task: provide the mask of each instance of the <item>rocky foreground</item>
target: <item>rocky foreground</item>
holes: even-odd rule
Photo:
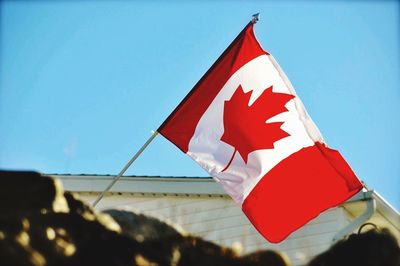
[[[130,212],[117,210],[108,210],[102,213],[97,212],[84,202],[76,198],[73,194],[63,191],[60,181],[51,178],[34,172],[12,172],[0,171],[0,176],[2,183],[0,187],[0,265],[30,265],[34,266],[55,265],[59,266],[80,265],[139,265],[144,266],[169,265],[173,266],[184,265],[231,265],[287,265],[277,253],[269,251],[258,252],[240,258],[232,249],[220,246],[197,237],[183,234],[172,227],[154,218]]]

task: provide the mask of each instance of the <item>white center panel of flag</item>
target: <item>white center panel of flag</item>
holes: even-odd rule
[[[220,140],[224,132],[224,103],[229,100],[240,85],[245,93],[252,91],[249,105],[250,107],[266,89],[273,86],[273,92],[292,94],[267,55],[262,55],[247,63],[231,76],[201,118],[191,139],[187,153],[219,182],[236,203],[240,205],[262,177],[282,160],[303,148],[314,145],[314,141],[309,136],[300,119],[293,100],[288,101],[285,106],[288,110],[269,119],[265,122],[284,122],[281,128],[290,135],[275,142],[273,149],[267,149],[255,150],[249,154],[247,164],[237,152],[228,168],[221,172],[228,164],[236,148]]]

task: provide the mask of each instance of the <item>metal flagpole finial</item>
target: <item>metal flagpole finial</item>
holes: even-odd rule
[[[259,20],[260,13],[257,13],[252,15],[252,20],[250,21],[254,24],[258,22],[256,21],[260,21]]]

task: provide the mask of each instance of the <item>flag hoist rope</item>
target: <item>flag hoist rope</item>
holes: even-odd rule
[[[92,206],[95,207],[98,203],[111,188],[122,176],[131,165],[141,154],[152,141],[158,134],[158,132],[156,131],[154,131],[150,138],[146,141],[146,142],[136,153],[125,166],[120,172],[111,182],[108,186],[98,197],[93,203]]]

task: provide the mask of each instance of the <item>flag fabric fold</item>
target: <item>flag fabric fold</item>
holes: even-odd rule
[[[269,241],[275,243],[282,241],[290,234],[327,209],[338,205],[357,193],[363,186],[339,152],[326,146],[318,129],[308,115],[289,81],[273,57],[260,46],[253,32],[253,23],[249,23],[212,66],[159,128],[157,131],[191,157],[215,179],[241,208],[256,229]]]

